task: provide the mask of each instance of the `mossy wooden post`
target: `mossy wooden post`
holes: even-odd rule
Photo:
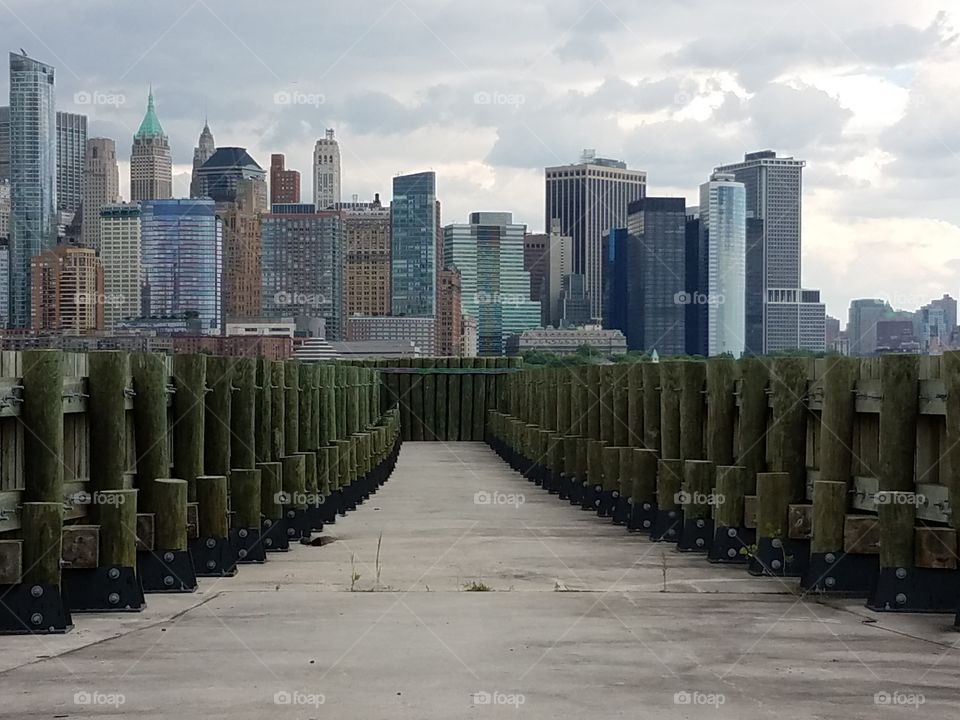
[[[285,457],[294,455],[299,449],[300,400],[299,383],[299,361],[289,360],[284,363],[284,443]]]
[[[554,379],[556,391],[555,425],[559,434],[564,435],[571,432],[571,408],[572,400],[570,379],[570,374],[568,369],[563,367],[557,367],[555,371]]]
[[[450,358],[448,362],[450,368],[454,370],[454,374],[449,375],[448,388],[447,425],[448,429],[448,439],[455,442],[461,439],[460,434],[460,412],[461,380],[462,376],[455,371],[462,367],[463,358]],[[513,396],[514,402],[516,396]]]
[[[740,361],[739,418],[737,441],[737,464],[747,469],[747,480],[746,495],[754,495],[756,491],[756,475],[767,470],[766,459],[766,441],[769,407],[767,392],[769,376],[767,361],[760,358],[747,358]]]
[[[643,448],[633,448],[633,457],[634,468],[631,495],[637,502],[652,501],[656,500],[657,486],[658,458],[655,450]]]
[[[662,366],[658,363],[643,361],[642,366],[642,373],[643,395],[642,401],[643,411],[643,446],[658,453],[662,453],[661,430],[661,374]]]
[[[136,567],[136,522],[138,489],[108,489],[100,491],[103,499],[98,508],[98,523],[100,527],[99,550],[99,567]]]
[[[880,357],[881,386],[883,396],[880,407],[879,438],[880,457],[879,462],[879,491],[915,492],[914,475],[917,423],[919,408],[919,359],[917,355],[897,354],[887,354]]]
[[[736,405],[735,388],[738,368],[735,360],[731,358],[718,357],[707,360],[706,367],[707,406],[706,438],[707,452],[706,458],[718,466],[732,465],[734,458]]]
[[[762,538],[786,540],[788,536],[789,524],[788,525],[789,505],[793,502],[794,496],[793,480],[788,472],[768,472],[757,474],[757,534],[758,540]]]
[[[628,364],[625,379],[626,384],[627,406],[626,423],[628,432],[627,439],[627,444],[636,448],[644,447],[643,383],[643,365],[638,362]]]
[[[284,496],[287,502],[285,504],[301,509],[305,508],[306,482],[305,457],[299,454],[285,456],[282,460],[282,488]]]
[[[218,356],[209,356],[207,360],[207,378],[206,411],[204,427],[204,472],[209,475],[228,475],[230,469],[232,385],[233,381],[233,358]]]
[[[282,518],[283,514],[280,499],[283,490],[282,481],[282,462],[272,462],[257,463],[257,468],[260,472],[260,512],[264,518],[275,520]]]
[[[588,445],[586,461],[587,466],[586,470],[587,474],[587,478],[591,486],[595,488],[602,488],[603,484],[603,473],[604,465],[603,461],[604,449],[607,445],[606,441],[598,440],[591,440]]]
[[[204,473],[205,422],[206,396],[206,356],[199,354],[179,354],[172,357],[172,377],[174,388],[171,430],[173,437],[173,475],[188,482],[188,502],[196,502],[195,479]]]
[[[154,512],[154,546],[156,551],[187,551],[187,482],[180,479],[158,478],[152,481],[154,504],[150,511]]]
[[[320,381],[320,366],[315,363],[305,365],[309,368],[310,378],[310,423],[306,445],[301,448],[310,451],[314,451],[321,446],[322,407]]]
[[[704,458],[704,385],[706,374],[706,362],[691,360],[679,364],[680,378],[680,458],[686,460],[699,460]]]
[[[477,358],[463,358],[461,363],[462,367],[471,371],[467,374],[464,374],[461,378],[461,401],[460,424],[460,439],[466,441],[471,441],[474,439],[473,434],[473,424],[474,376],[472,372],[476,367]]]
[[[278,463],[285,454],[285,422],[284,418],[285,410],[285,365],[283,361],[273,361],[271,371],[271,399],[270,403],[271,411],[271,444],[270,461]]]
[[[25,485],[23,496],[24,501],[34,503],[63,503],[63,404],[64,358],[63,352],[58,350],[28,350],[22,352],[23,380],[23,403],[21,418],[25,428],[23,435],[23,458]],[[38,516],[48,516],[47,511],[38,510]]]
[[[712,510],[709,499],[712,494],[715,477],[715,467],[712,462],[704,460],[685,460],[683,470],[683,477],[681,485],[681,498],[683,502],[684,520],[705,520],[710,518]]]
[[[406,441],[412,439],[411,430],[411,425],[410,398],[412,375],[406,372],[403,372],[398,375],[398,400],[400,412],[400,419],[402,439]],[[411,358],[399,358],[396,363],[398,369],[405,370],[411,368]],[[338,437],[344,436],[338,433]]]
[[[614,444],[615,426],[614,389],[614,366],[599,366],[599,393],[598,397],[600,420],[600,439],[612,445]]]
[[[945,352],[942,359],[942,377],[946,392],[946,425],[944,458],[950,471],[943,476],[941,482],[948,487],[952,521],[951,524],[953,528],[960,530],[960,351]]]
[[[881,568],[912,568],[915,563],[915,532],[916,496],[913,492],[883,491],[877,493],[875,497],[880,535],[880,545],[879,562]]]
[[[31,585],[48,585],[59,587],[61,580],[61,554],[64,504],[61,496],[56,502],[25,501],[20,510],[22,546],[23,583]],[[26,370],[26,359],[23,366]]]
[[[228,536],[229,531],[228,522],[228,484],[227,477],[222,475],[200,475],[195,481],[198,506],[198,523],[200,537],[224,538]]]
[[[314,404],[313,400],[314,390],[313,372],[314,366],[308,363],[301,363],[298,368],[299,390],[298,394],[299,398],[299,426],[298,451],[306,451],[315,446],[316,441],[311,437],[314,429],[313,418]]]
[[[769,430],[770,448],[770,467],[773,472],[789,473],[791,482],[791,502],[800,502],[806,499],[806,447],[807,409],[806,404],[809,359],[787,357],[774,359],[771,387],[773,398],[773,424]]]
[[[241,357],[232,359],[233,369],[230,427],[231,431],[231,443],[230,458],[231,468],[254,468],[256,462],[255,443],[255,429],[256,425],[255,408],[256,384],[256,362],[254,358]]]
[[[264,357],[260,357],[255,360],[257,368],[255,414],[255,450],[257,463],[270,461],[272,415],[271,414],[271,376],[272,362]]]
[[[159,492],[156,480],[167,477],[170,473],[169,451],[167,439],[167,370],[164,356],[150,353],[137,353],[131,356],[131,366],[134,393],[134,423],[137,460],[136,471],[136,484],[139,491],[138,502],[141,512],[158,514],[166,511],[166,496],[160,501],[154,495]],[[186,532],[186,484],[184,480],[184,502],[183,515],[184,535]],[[155,543],[155,547],[172,550],[187,548],[165,548]]]
[[[813,485],[813,513],[811,542],[810,551],[815,554],[842,552],[844,545],[844,524],[848,502],[848,483],[839,481],[816,480]]]
[[[409,436],[411,441],[422,441],[424,437],[424,429],[423,416],[424,410],[423,381],[425,376],[423,372],[423,359],[417,358],[410,361],[414,373],[409,375],[410,387],[407,397],[409,408]]]
[[[423,368],[429,373],[424,376],[422,385],[423,421],[423,440],[439,440],[436,412],[437,390],[437,375],[434,371],[438,362],[433,358],[423,358]]]
[[[603,469],[602,482],[602,489],[605,493],[619,490],[619,486],[622,469],[620,462],[622,448],[613,446],[604,446],[602,453],[602,465]]]
[[[449,376],[445,371],[449,366],[449,358],[437,358],[434,365],[438,371],[434,378],[435,396],[433,402],[436,439],[443,441],[449,441],[449,432],[447,416]]]
[[[596,440],[601,438],[601,400],[602,394],[600,365],[589,365],[586,369],[587,403],[585,408],[587,417],[587,435]]]
[[[90,474],[89,491],[93,496],[103,491],[122,488],[124,474],[127,470],[126,451],[127,446],[125,401],[129,375],[129,357],[127,353],[116,351],[101,351],[88,354],[88,415],[96,421],[88,423],[90,440],[90,457],[97,463]],[[103,503],[93,503],[88,508],[91,523],[99,523]]]
[[[632,445],[632,434],[629,422],[630,416],[629,397],[629,377],[630,365],[623,363],[613,365],[614,380],[612,401],[614,410],[614,442],[621,447]]]
[[[360,425],[360,368],[354,365],[346,365],[347,391],[347,434],[350,435],[359,431]]]
[[[715,524],[717,528],[738,528],[743,527],[744,519],[744,500],[747,484],[747,473],[746,468],[739,466],[717,466],[716,471],[716,492],[717,502],[715,514]]]
[[[337,414],[343,411],[337,404],[335,381],[335,374],[336,370],[334,366],[328,364],[321,367],[322,378],[321,399],[321,406],[320,447],[330,444],[337,437]],[[390,375],[394,382],[394,390],[397,376]]]
[[[661,382],[660,399],[661,403],[660,420],[661,444],[661,456],[670,459],[681,458],[680,385],[680,369],[684,361],[671,360],[660,363],[661,369]]]
[[[483,371],[493,366],[493,358],[476,358],[475,366],[478,371],[473,380],[473,404],[472,427],[472,437],[474,441],[483,441],[485,436],[484,428],[486,411],[487,377]]]
[[[231,471],[230,480],[230,504],[232,512],[232,523],[234,528],[260,529],[261,524],[261,470],[249,468],[235,468]]]
[[[684,461],[677,458],[660,458],[657,464],[657,476],[656,480],[657,490],[657,506],[660,511],[675,511],[681,509],[678,501],[682,486],[684,474]]]

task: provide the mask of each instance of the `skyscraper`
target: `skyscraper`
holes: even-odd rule
[[[197,317],[205,334],[218,334],[223,326],[223,257],[222,224],[216,216],[214,201],[207,199],[165,199],[142,202],[141,247],[143,279],[148,292],[143,301],[146,316],[174,318]]]
[[[10,226],[11,198],[11,188],[9,180],[0,179],[0,239],[9,240]]]
[[[262,215],[262,315],[269,318],[315,318],[324,320],[327,339],[338,340],[343,337],[343,221],[340,211],[318,211],[312,204],[292,204],[274,206],[271,213]]]
[[[712,356],[727,353],[739,358],[745,350],[746,222],[746,192],[744,184],[736,181],[732,175],[716,173],[700,187],[700,221],[699,225],[701,257],[697,263],[702,273],[703,295],[688,295],[688,302],[705,306],[706,354]]]
[[[550,326],[559,327],[563,314],[561,293],[564,276],[572,272],[572,237],[560,233],[560,220],[555,218],[547,233],[525,235],[524,267],[531,275],[531,299],[541,303],[541,324],[545,327]]]
[[[801,272],[802,171],[806,162],[789,157],[778,157],[774,151],[765,150],[746,154],[743,162],[717,167],[716,172],[730,175],[745,185],[747,218],[762,221],[762,229],[758,228],[760,250],[755,251],[749,243],[747,247],[746,316],[755,316],[758,310],[750,306],[757,301],[751,289],[751,277],[763,276],[763,347],[759,351],[765,353],[797,348],[793,343],[824,336],[825,307],[787,307],[792,303],[802,303],[819,297],[819,291],[802,290]],[[800,346],[804,349],[822,351],[826,341],[819,341],[810,347]],[[759,352],[751,344],[748,321],[746,347],[749,352]],[[755,260],[762,262],[762,269],[752,267]]]
[[[684,355],[686,351],[686,310],[687,306],[686,275],[686,204],[684,198],[664,197],[647,197],[630,204],[628,218],[630,276],[639,282],[639,292],[630,292],[628,316],[628,346],[630,350],[657,351],[660,356]]]
[[[141,287],[142,281],[141,256],[141,209],[139,204],[116,203],[103,206],[99,212],[100,226],[98,233],[100,240],[99,254],[104,268],[104,326],[109,329],[122,320],[139,318],[141,314]]]
[[[439,276],[439,287],[436,326],[436,339],[435,352],[439,357],[452,356],[460,356],[462,352],[462,292],[460,271],[453,267],[449,267],[440,271]]]
[[[71,217],[81,208],[85,151],[87,136],[87,116],[62,112],[56,112],[57,136],[57,210]]]
[[[393,199],[391,204],[392,266],[391,280],[392,314],[396,316],[435,317],[438,214],[436,198],[436,176],[432,171],[395,177],[393,181]]]
[[[353,203],[351,209],[343,208],[343,218],[345,253],[344,285],[345,297],[345,313],[347,317],[355,315],[380,316],[389,314],[391,305],[391,248],[390,209],[382,207],[378,194],[374,201],[365,207],[357,207],[358,203]],[[340,203],[341,208],[348,204]]]
[[[57,141],[54,90],[55,68],[23,55],[11,53],[9,57],[10,75],[10,174],[11,178],[10,295],[11,325],[17,328],[28,328],[31,323],[30,263],[32,258],[55,246],[57,235],[57,160]]]
[[[285,168],[285,156],[281,154],[272,154],[270,170],[270,204],[301,203],[301,181],[299,171]]]
[[[646,172],[629,170],[625,162],[595,157],[594,151],[586,150],[579,164],[546,168],[546,210],[545,227],[550,228],[555,218],[560,220],[560,233],[573,237],[573,272],[584,275],[593,319],[602,318],[602,236],[612,228],[625,227],[629,203],[644,197],[646,193]]]
[[[313,195],[315,208],[320,211],[333,208],[336,204],[341,202],[341,162],[339,144],[335,138],[333,129],[328,129],[324,138],[317,140],[314,151],[313,164]]]
[[[262,247],[260,214],[268,212],[266,182],[257,178],[245,178],[237,181],[233,191],[234,200],[229,202],[218,202],[215,208],[223,223],[224,267],[224,299],[226,319],[252,318],[259,316],[262,304],[261,291],[261,257]]]
[[[93,248],[82,248],[60,245],[31,259],[32,330],[78,335],[103,329],[103,267]]]
[[[214,153],[216,149],[214,138],[207,122],[206,121],[199,137],[198,143],[194,150],[190,192],[190,197],[204,197],[200,193],[197,174],[199,169]]]
[[[9,106],[0,106],[0,183],[5,180],[9,181],[10,175],[10,110]]]
[[[266,200],[266,173],[244,148],[236,147],[220,147],[195,171],[196,187],[196,197],[210,198],[219,203],[235,200],[237,184],[242,180],[253,180],[262,183],[264,203]]]
[[[149,93],[146,113],[134,137],[130,161],[131,183],[131,201],[158,200],[172,198],[172,162],[168,138],[164,133],[156,114],[152,89]]]
[[[855,356],[873,355],[876,351],[877,345],[877,322],[886,319],[893,319],[894,310],[885,300],[872,298],[853,299],[849,305],[847,332],[849,339],[849,354]]]
[[[119,202],[119,173],[114,140],[107,138],[91,138],[86,141],[82,190],[82,205],[83,209],[81,241],[85,246],[100,250],[100,212],[103,207]]]
[[[460,271],[462,314],[476,317],[477,323],[479,356],[502,355],[505,351],[506,341],[509,336],[540,325],[540,303],[529,300],[530,282],[529,273],[523,269],[523,259],[525,225],[513,223],[512,214],[501,212],[477,212],[470,215],[469,224],[452,224],[444,227],[444,263]]]

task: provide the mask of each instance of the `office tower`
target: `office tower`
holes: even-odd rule
[[[892,307],[883,299],[856,299],[851,301],[848,314],[847,332],[849,337],[849,354],[854,356],[874,355],[877,346],[876,325],[878,321],[890,318],[893,312]]]
[[[525,234],[524,243],[524,269],[531,274],[531,286],[530,299],[541,303],[541,322],[543,326],[559,326],[562,316],[561,293],[563,276],[572,272],[572,237],[560,233],[560,220],[555,218],[548,233]]]
[[[629,234],[626,228],[614,228],[605,233],[602,241],[604,264],[602,270],[603,302],[602,307],[602,326],[607,329],[618,329],[627,337],[630,309],[630,294],[639,290],[637,286],[638,278],[631,275],[630,250]]]
[[[267,318],[317,318],[325,320],[326,339],[341,340],[344,331],[343,298],[343,221],[341,212],[332,210],[318,211],[313,204],[289,204],[273,206],[271,213],[262,215],[262,315]]]
[[[72,335],[79,335],[103,329],[103,267],[93,248],[83,248],[60,245],[31,259],[32,327],[34,331],[54,332]]]
[[[57,140],[57,207],[59,211],[73,217],[81,207],[85,152],[87,137],[87,116],[63,112],[56,112]]]
[[[391,247],[390,210],[381,206],[378,194],[373,202],[362,208],[360,203],[351,203],[352,209],[346,209],[347,203],[340,203],[337,207],[342,208],[345,251],[344,287],[346,316],[361,315],[374,316],[390,314],[391,292]]]
[[[586,291],[585,277],[578,273],[568,273],[562,277],[561,295],[562,317],[558,327],[579,327],[593,324],[595,319],[591,317],[591,303]]]
[[[745,301],[748,318],[758,312],[749,305],[757,299],[749,289],[751,276],[763,273],[764,334],[762,352],[768,353],[796,348],[788,343],[818,336],[820,319],[825,317],[825,308],[787,308],[791,302],[802,302],[804,298],[819,297],[819,292],[803,290],[801,283],[802,172],[806,162],[788,157],[778,157],[774,151],[765,150],[746,154],[743,162],[717,167],[716,172],[730,175],[745,185],[747,218],[763,221],[759,242],[762,250],[754,254],[748,240]],[[762,271],[751,268],[751,258],[762,254]],[[801,348],[815,351],[824,349],[823,342],[815,342],[813,346]],[[745,349],[756,352],[748,336]],[[795,323],[815,323],[801,326]]]
[[[197,318],[204,334],[219,334],[223,326],[223,248],[222,225],[215,212],[215,203],[208,199],[164,199],[141,202],[141,247],[143,282],[148,291],[143,299],[144,316],[164,318]]]
[[[10,110],[9,106],[0,106],[0,182],[9,181],[10,177]]]
[[[439,276],[439,287],[436,324],[436,340],[435,351],[438,356],[459,356],[462,352],[463,321],[462,308],[462,284],[459,270],[453,267],[449,267],[440,271]]]
[[[877,347],[877,354],[890,353],[917,353],[942,352],[938,336],[922,337],[916,337],[913,319],[891,319],[878,321],[876,325]]]
[[[841,350],[841,340],[840,319],[827,315],[825,318],[825,346],[827,352],[839,353]]]
[[[170,148],[168,138],[164,133],[156,114],[152,89],[148,96],[147,110],[133,141],[130,164],[131,180],[131,202],[168,199],[172,197],[172,165]]]
[[[610,228],[625,227],[629,203],[644,197],[646,193],[646,172],[628,169],[625,162],[595,157],[594,151],[586,150],[579,164],[546,168],[546,212],[545,227],[552,227],[552,219],[560,219],[560,233],[573,237],[573,272],[584,275],[586,291],[589,297],[592,317],[598,320],[602,317],[602,237]]]
[[[223,224],[225,314],[227,319],[259,317],[262,305],[261,264],[262,241],[260,217],[268,211],[266,183],[261,179],[239,179],[233,190],[234,200],[230,202],[218,202],[216,206],[217,213]]]
[[[0,179],[0,238],[7,241],[9,240],[10,226],[11,200],[11,188],[9,180]]]
[[[697,265],[700,271],[702,293],[687,297],[691,304],[703,307],[700,317],[705,321],[707,357],[728,353],[740,358],[745,349],[746,241],[746,190],[744,184],[736,181],[731,174],[714,173],[708,182],[701,184],[699,214],[700,254]]]
[[[301,181],[299,171],[285,169],[285,156],[281,154],[272,154],[270,170],[270,204],[301,203]]]
[[[432,171],[395,177],[393,181],[393,199],[391,205],[391,300],[392,314],[396,316],[410,316],[431,317],[435,315],[438,217],[439,212],[436,200],[436,176]]]
[[[546,233],[527,233],[524,237],[524,270],[530,274],[530,288],[529,299],[541,303],[543,302],[543,293],[546,280],[549,251],[550,236]]]
[[[764,270],[765,264],[764,257],[765,253],[763,240],[764,228],[764,221],[757,218],[750,218],[748,212],[746,223],[745,289],[745,353],[752,355],[760,355],[764,353],[765,337],[764,325],[766,292]]]
[[[236,187],[241,180],[253,180],[263,183],[264,203],[266,199],[266,173],[244,148],[234,147],[219,147],[212,155],[195,173],[197,197],[210,198],[219,203],[234,201],[236,194]]]
[[[103,264],[104,328],[111,329],[122,320],[137,319],[141,314],[141,285],[142,281],[141,258],[141,209],[139,204],[114,203],[105,205],[99,210],[99,255]]]
[[[10,178],[11,182],[10,283],[11,325],[17,328],[28,328],[31,323],[31,259],[55,246],[57,237],[57,161],[57,140],[54,92],[55,72],[53,67],[23,55],[11,53],[9,57],[10,79]]]
[[[629,349],[648,352],[656,351],[661,357],[683,355],[686,349],[686,204],[683,198],[661,197],[648,197],[629,204],[627,229],[630,235],[630,275],[639,282],[639,292],[630,293],[627,340]]]
[[[950,343],[957,330],[958,307],[957,300],[953,299],[950,295],[944,294],[942,298],[931,301],[928,305],[923,308],[938,309],[943,312],[944,335],[941,339],[946,343]]]
[[[194,150],[190,192],[190,196],[195,198],[199,197],[203,197],[198,180],[198,170],[213,155],[216,150],[215,141],[211,131],[206,121],[198,140],[198,143]]]
[[[333,129],[328,129],[324,138],[317,140],[314,151],[313,164],[313,195],[315,208],[320,211],[333,208],[337,203],[341,202],[341,162],[339,145],[335,138]]]
[[[685,331],[686,353],[690,355],[706,356],[708,352],[707,311],[706,303],[694,302],[693,298],[706,298],[707,268],[707,254],[701,243],[701,227],[700,206],[686,208],[686,233],[685,294],[684,301],[687,302],[685,312]]]
[[[100,251],[100,212],[103,207],[119,202],[119,173],[114,140],[107,138],[89,138],[86,143],[85,149],[82,191],[82,220],[81,241],[83,245]]]
[[[525,226],[513,223],[511,212],[477,212],[470,215],[469,224],[454,224],[444,227],[444,260],[447,266],[459,270],[461,278],[461,301],[462,313],[477,318],[478,354],[483,356],[504,354],[506,340],[509,336],[540,325],[540,304],[529,299],[529,273],[523,270],[523,258]]]
[[[10,325],[10,265],[9,238],[5,236],[0,236],[0,329],[8,328]]]

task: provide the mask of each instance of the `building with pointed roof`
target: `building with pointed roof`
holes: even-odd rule
[[[194,149],[192,179],[191,180],[190,195],[194,198],[202,196],[199,194],[198,171],[203,164],[213,155],[216,150],[214,138],[207,122],[205,120],[205,124],[199,138],[197,147]]]
[[[235,147],[219,147],[196,171],[196,197],[208,197],[219,203],[224,202],[233,202],[236,198],[236,188],[240,180],[255,180],[263,183],[263,192],[266,199],[266,172],[247,152],[245,148]]]
[[[134,137],[131,155],[131,202],[147,200],[172,198],[172,162],[168,138],[164,133],[156,113],[152,88],[149,93],[146,113]]]

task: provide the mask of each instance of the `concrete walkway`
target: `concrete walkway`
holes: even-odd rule
[[[300,547],[261,566],[244,566],[237,578],[201,581],[200,592],[187,596],[148,596],[149,610],[138,615],[76,616],[77,630],[60,637],[0,637],[0,718],[74,718],[201,719],[336,718],[340,720],[491,718],[745,718],[944,719],[960,717],[960,652],[951,617],[875,615],[856,603],[825,605],[797,596],[795,582],[750,578],[743,569],[717,566],[648,541],[561,502],[520,479],[481,444],[406,443],[395,475],[370,501],[326,530],[338,540],[322,547]]]

